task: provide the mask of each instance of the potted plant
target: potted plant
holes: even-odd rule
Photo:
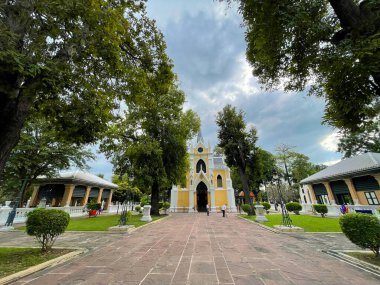
[[[91,202],[87,204],[86,207],[88,211],[89,215],[89,217],[94,217],[98,214],[97,213],[101,208],[101,204],[99,203],[93,202]]]

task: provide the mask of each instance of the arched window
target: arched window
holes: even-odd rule
[[[202,170],[205,174],[206,172],[206,166],[205,162],[201,159],[197,162],[196,169],[196,173],[198,173]]]
[[[217,186],[218,188],[222,188],[223,186],[222,178],[219,174],[217,177]]]

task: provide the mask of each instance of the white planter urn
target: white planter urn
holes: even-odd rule
[[[143,221],[147,221],[148,222],[152,221],[152,219],[150,215],[151,205],[145,205],[143,209],[143,217],[139,220]]]
[[[256,210],[256,217],[255,221],[260,222],[266,222],[269,220],[265,217],[264,212],[264,206],[260,204],[258,204],[254,205],[254,206]]]

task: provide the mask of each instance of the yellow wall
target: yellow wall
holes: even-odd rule
[[[219,174],[222,178],[222,188],[225,189],[227,188],[226,175],[226,171],[222,170],[214,170],[213,173],[213,184],[215,188],[220,188],[218,187],[217,186],[217,178]]]
[[[178,191],[178,207],[189,207],[189,192],[187,191]]]
[[[219,191],[215,191],[215,205],[216,207],[220,207],[224,204],[228,205],[228,195],[227,190],[217,190]]]
[[[366,191],[360,191],[356,192],[358,197],[359,203],[363,205],[368,205],[368,202],[366,197],[365,196],[364,192],[367,192],[367,191]],[[377,196],[377,200],[380,201],[380,190],[374,191],[370,190],[372,191],[369,191],[368,192],[375,192],[376,198]]]

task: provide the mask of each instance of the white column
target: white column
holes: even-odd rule
[[[178,207],[178,190],[177,186],[174,186],[173,184],[171,191],[171,195],[170,208],[170,212],[176,212],[176,208]]]
[[[216,212],[215,197],[215,191],[214,187],[212,187],[210,188],[211,204],[211,212]]]
[[[228,207],[231,212],[237,212],[236,204],[235,203],[235,199],[234,190],[231,188],[229,188],[228,191]]]
[[[191,188],[188,192],[189,194],[189,212],[194,212],[194,192]]]

